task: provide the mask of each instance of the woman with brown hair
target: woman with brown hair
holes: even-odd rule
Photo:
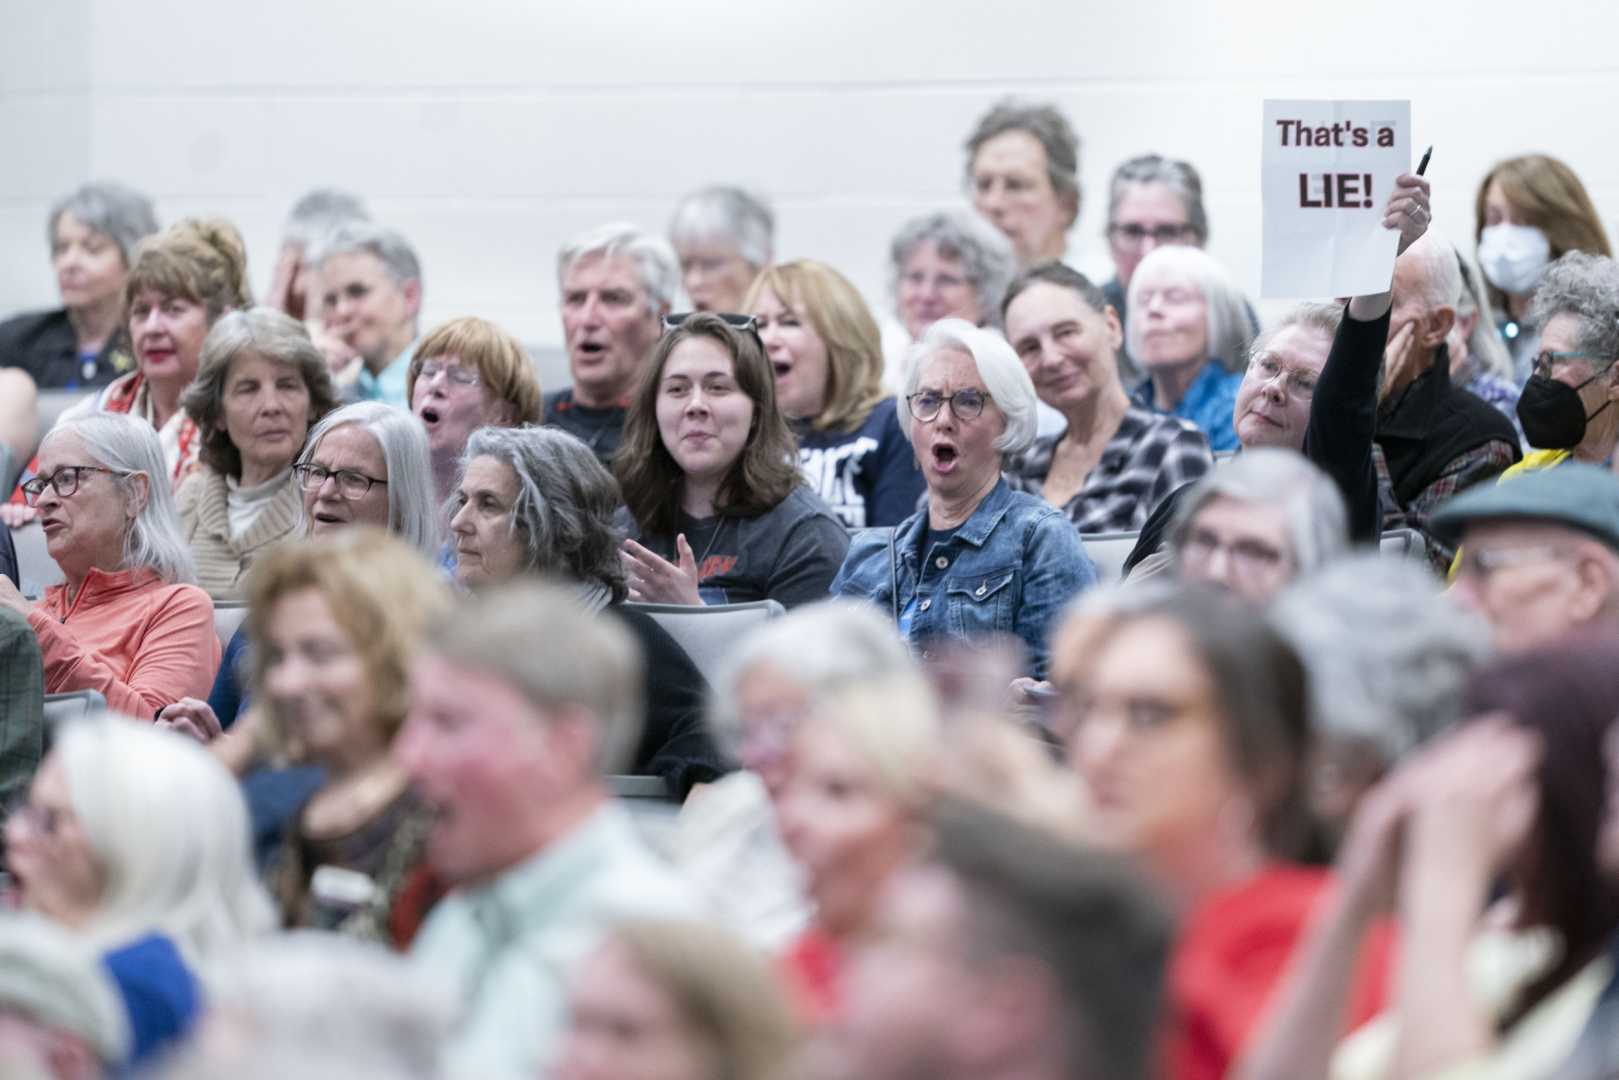
[[[225,315],[204,340],[197,376],[182,397],[182,406],[201,432],[200,467],[175,496],[183,530],[197,563],[198,584],[217,600],[238,600],[241,580],[254,557],[300,530],[303,496],[292,467],[312,426],[339,404],[326,362],[300,322],[271,308],[259,307]]]
[[[777,403],[775,381],[758,336],[715,315],[700,312],[665,334],[647,365],[626,420],[623,450],[616,456],[616,474],[634,524],[623,555],[632,601],[682,604],[729,603],[774,599],[787,607],[824,598],[848,547],[848,535],[825,502],[804,484],[794,464],[797,446]]]
[[[187,219],[139,242],[123,290],[124,320],[137,367],[63,413],[58,422],[100,412],[127,413],[145,421],[158,431],[171,485],[176,490],[197,467],[204,436],[181,406],[181,395],[197,373],[203,341],[214,323],[226,312],[250,306],[245,247],[238,231],[228,220]],[[22,503],[19,490],[2,519],[13,528],[32,520],[35,514]],[[33,476],[34,462],[21,479]]]
[[[1560,160],[1540,153],[1505,159],[1490,170],[1480,184],[1475,202],[1475,238],[1478,244],[1478,260],[1489,285],[1489,300],[1496,313],[1497,326],[1512,355],[1518,383],[1523,382],[1538,351],[1539,334],[1531,329],[1527,318],[1536,288],[1549,265],[1570,250],[1611,256],[1609,240],[1589,195],[1576,174]]]
[[[264,710],[266,741],[282,760],[322,767],[324,779],[291,820],[267,875],[287,926],[318,926],[402,946],[426,909],[404,910],[419,901],[417,870],[429,814],[389,752],[393,737],[408,712],[408,667],[428,621],[450,605],[449,587],[419,552],[381,530],[361,526],[322,539],[283,545],[256,565],[247,582],[250,611],[247,622],[255,700]]]
[[[799,466],[811,487],[824,498],[848,529],[897,524],[912,513],[925,485],[900,427],[896,401],[882,387],[883,361],[879,326],[854,286],[829,265],[809,260],[799,260],[767,268],[755,279],[742,308],[754,316],[774,374],[779,408],[790,418],[799,441]]]

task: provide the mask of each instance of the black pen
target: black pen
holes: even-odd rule
[[[1425,151],[1416,169],[1415,175],[1419,176],[1423,176],[1431,157],[1433,147],[1430,144]]]

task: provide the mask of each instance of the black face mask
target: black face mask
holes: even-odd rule
[[[1546,376],[1532,375],[1525,384],[1516,407],[1516,412],[1530,446],[1537,449],[1573,450],[1585,437],[1588,422],[1612,404],[1611,399],[1587,417],[1578,390],[1596,379],[1596,375],[1575,387]]]

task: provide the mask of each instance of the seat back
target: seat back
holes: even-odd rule
[[[784,613],[784,607],[774,599],[753,602],[724,605],[692,605],[636,603],[626,604],[625,608],[647,613],[682,647],[706,680],[713,683],[738,640],[755,626]]]
[[[44,695],[44,715],[47,732],[52,731],[59,724],[91,715],[104,710],[108,704],[103,694],[94,690],[78,690]]]
[[[245,619],[248,609],[246,603],[230,601],[216,601],[214,605],[214,619],[216,631],[222,647],[226,647]]]
[[[10,531],[17,554],[21,592],[27,598],[36,599],[42,596],[47,587],[60,583],[64,580],[62,572],[48,552],[43,531],[37,522]]]
[[[1125,561],[1137,542],[1140,535],[1134,531],[1083,535],[1081,539],[1085,550],[1095,566],[1099,584],[1117,584],[1121,579]]]
[[[1426,540],[1418,530],[1407,528],[1385,531],[1380,538],[1379,549],[1382,554],[1410,558],[1427,559],[1427,547]]]

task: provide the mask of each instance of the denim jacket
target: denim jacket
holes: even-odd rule
[[[1018,636],[1028,649],[1031,675],[1045,679],[1049,660],[1048,635],[1053,620],[1070,599],[1096,581],[1096,572],[1073,526],[1062,512],[1033,496],[1012,490],[1003,477],[954,535],[944,542],[932,541],[925,555],[917,550],[927,527],[927,510],[919,511],[895,527],[864,530],[852,538],[848,554],[830,589],[834,595],[861,598],[881,606],[898,622],[902,611],[915,599],[909,638],[914,650],[924,650],[929,640],[940,636],[962,639],[994,633]]]

